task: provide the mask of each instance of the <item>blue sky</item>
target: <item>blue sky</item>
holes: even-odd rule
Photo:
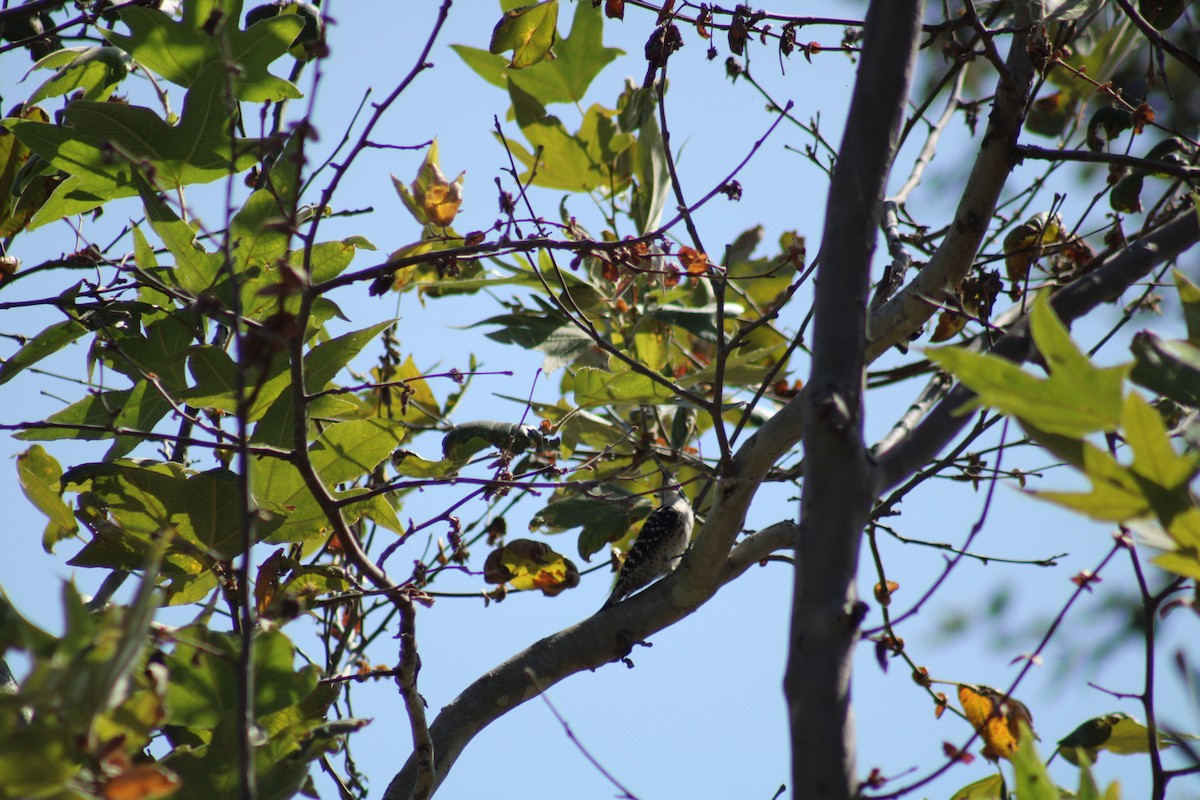
[[[787,724],[781,689],[791,588],[789,567],[774,563],[751,571],[690,618],[653,638],[654,648],[634,650],[635,670],[616,665],[567,679],[549,695],[587,750],[640,798],[713,797],[770,798],[789,778]],[[1110,530],[1055,510],[1003,482],[974,551],[998,558],[1035,559],[1068,552],[1055,569],[963,561],[930,604],[900,630],[915,657],[936,678],[1006,687],[1044,630],[1030,621],[1051,618],[1074,589],[1069,577],[1096,564],[1111,545]],[[447,46],[455,42],[485,48],[499,12],[490,1],[458,2],[424,72],[384,119],[373,140],[411,146],[438,136],[442,168],[450,176],[468,171],[458,229],[487,228],[497,216],[494,177],[508,162],[491,132],[494,116],[504,117],[508,96],[475,76]],[[593,613],[608,592],[607,577],[594,575],[556,599],[521,594],[485,609],[478,599],[444,600],[419,615],[420,687],[433,714],[475,677],[536,640]],[[373,298],[357,285],[334,297],[351,320],[346,331],[399,315],[401,347],[423,367],[466,368],[469,353],[479,354],[483,369],[512,369],[514,376],[479,379],[457,419],[519,419],[522,408],[495,395],[528,396],[541,354],[500,348],[465,326],[499,311],[486,296],[421,305],[415,296]],[[439,794],[446,798],[553,796],[606,799],[617,793],[584,759],[542,701],[532,701],[501,719],[470,744]],[[380,100],[410,68],[429,31],[437,3],[329,2],[331,52],[315,95],[319,148],[334,147],[367,88]],[[725,77],[725,46],[712,62],[689,30],[684,48],[671,60],[668,108],[685,191],[696,198],[718,184],[773,121],[754,89]],[[884,675],[866,643],[858,656],[854,687],[862,774],[877,766],[900,786],[941,762],[942,742],[964,743],[967,725],[949,716],[935,721],[932,706],[897,660]],[[788,228],[806,235],[815,254],[822,227],[825,182],[822,172],[795,152],[810,141],[799,129],[782,125],[742,174],[744,198],[736,204],[719,197],[696,215],[711,252],[755,224],[766,228],[762,253]],[[1067,648],[1054,645],[1016,694],[1031,708],[1045,754],[1081,721],[1117,709],[1142,717],[1141,709],[1086,687],[1087,680],[1114,691],[1138,692],[1142,680],[1137,649],[1062,673]],[[72,578],[87,592],[103,577],[62,563],[75,551],[67,542],[51,557],[40,549],[42,521],[11,481],[0,482],[0,495],[9,514],[7,557],[0,561],[0,585],[24,613],[50,628],[59,628],[57,583]],[[373,207],[374,213],[323,224],[324,237],[363,233],[385,254],[420,235],[393,190],[388,174],[411,181],[423,153],[374,149],[363,154],[334,202],[339,209]],[[751,70],[804,121],[819,113],[822,134],[836,145],[856,68],[843,54],[793,55],[782,68],[771,46],[752,49]],[[355,739],[354,757],[377,797],[409,752],[407,721],[392,684],[356,688],[353,711],[375,721]],[[959,544],[979,515],[984,493],[943,479],[920,487],[893,523],[908,537]],[[922,220],[947,220],[976,141],[956,124],[911,205]],[[626,76],[639,80],[646,69],[642,49],[654,16],[630,7],[625,22],[606,25],[605,41],[628,52],[600,74],[587,101],[612,105]],[[881,538],[890,578],[902,583],[892,610],[905,611],[943,569],[942,552]],[[1194,731],[1200,721],[1195,698],[1185,698],[1168,662],[1175,649],[1200,657],[1182,618],[1167,620],[1160,680],[1163,721]],[[3,422],[43,418],[79,389],[43,376],[25,375],[4,387]],[[1086,596],[1068,618],[1064,641],[1085,651],[1113,635],[1112,621],[1089,621],[1111,589],[1129,584],[1127,561],[1112,565],[1095,595]],[[18,238],[14,252],[27,266],[78,248],[57,224]],[[908,386],[871,394],[867,438],[880,437],[920,388]],[[753,529],[796,514],[794,491],[780,487],[763,493],[746,524]],[[1105,756],[1097,770],[1102,781],[1120,777],[1130,798],[1145,786],[1144,757]],[[128,201],[112,205],[84,234],[104,243],[139,207]],[[36,83],[16,84],[26,64],[12,52],[0,61],[0,82],[7,107]],[[938,797],[989,773],[980,758],[915,795]],[[466,491],[452,488],[411,499],[401,517],[435,513]],[[0,333],[31,332],[50,322],[45,311],[7,310]],[[6,289],[0,301],[60,292],[61,274]],[[47,448],[65,464],[101,456],[104,449],[53,442]],[[46,368],[78,375],[85,352],[78,346],[47,362]],[[219,189],[196,187],[187,196],[202,213],[218,213]],[[1002,590],[1013,599],[1005,617],[984,621],[983,608]],[[532,196],[540,214],[556,219],[559,195],[541,191]],[[803,28],[800,38],[837,44],[839,28]],[[965,632],[938,635],[955,615],[978,618]],[[859,16],[862,3],[823,4],[819,12]],[[535,399],[553,401],[558,376],[538,380]],[[478,576],[464,576],[440,589],[473,591],[483,587]],[[375,663],[392,662],[396,643],[386,638],[376,645]],[[538,506],[527,502],[508,517],[515,532]],[[568,207],[582,219],[595,218],[586,198],[572,198]],[[1047,458],[1012,454],[1005,465],[1045,466]],[[1085,344],[1097,339],[1104,327],[1083,324],[1074,333]],[[807,307],[799,302],[780,321],[794,331]],[[875,574],[864,551],[862,593],[869,597]],[[572,129],[580,112],[560,105],[552,109]],[[1074,769],[1055,764],[1060,783],[1073,788]],[[2,454],[11,457],[25,445],[4,438]],[[1059,472],[1050,481],[1057,488],[1078,484]],[[565,3],[559,29],[569,26],[572,6]],[[369,267],[378,255],[366,253],[353,266]],[[807,365],[797,360],[793,377],[806,378]],[[918,140],[896,160],[908,165]],[[1081,204],[1089,193],[1067,181]],[[419,556],[401,549],[392,564]],[[481,500],[463,518],[484,513]],[[300,85],[311,94],[311,69]],[[414,448],[435,451],[432,438]],[[893,353],[884,363],[911,361]],[[452,387],[434,384],[440,398]]]

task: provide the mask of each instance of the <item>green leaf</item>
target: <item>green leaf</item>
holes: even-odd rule
[[[636,327],[633,338],[634,350],[637,360],[653,370],[659,371],[666,367],[669,360],[671,339],[669,329],[661,323],[655,323],[647,318],[642,318]]]
[[[542,312],[526,309],[507,314],[494,316],[473,324],[469,327],[488,325],[500,326],[498,330],[485,334],[488,338],[501,343],[515,345],[526,350],[537,350],[547,354],[542,368],[548,372],[572,363],[580,356],[591,351],[592,339],[556,309],[546,307]]]
[[[1100,521],[1121,521],[1134,519],[1150,514],[1150,506],[1135,477],[1107,453],[1087,442],[1082,442],[1082,458],[1078,465],[1092,483],[1092,491],[1087,493],[1035,492],[1036,497],[1070,508]]]
[[[1074,800],[1102,800],[1098,785],[1096,783],[1089,765],[1085,764],[1081,764],[1079,786]]]
[[[1051,372],[1048,378],[1040,379],[1007,360],[950,347],[926,350],[930,360],[947,370],[979,396],[965,410],[988,406],[1049,433],[1077,437],[1098,431],[1114,432],[1119,424],[1122,406],[1123,383],[1130,370],[1130,365],[1107,368],[1096,368],[1071,340],[1066,330],[1046,301],[1039,301],[1031,313],[1032,336]]]
[[[1080,766],[1079,752],[1083,752],[1088,762],[1095,763],[1101,750],[1121,755],[1142,754],[1150,752],[1150,730],[1139,721],[1124,712],[1114,712],[1085,722],[1057,743],[1061,752],[1070,763]],[[1158,746],[1160,750],[1172,746],[1173,742],[1168,735],[1158,732]]]
[[[171,724],[204,729],[214,729],[222,720],[236,716],[238,691],[237,669],[240,641],[238,635],[217,633],[199,625],[179,629],[174,651],[166,658],[171,676],[167,691],[167,706],[171,711]],[[312,666],[296,671],[293,666],[295,651],[287,637],[276,628],[256,632],[253,650],[253,664],[256,713],[261,717],[294,705],[316,688],[319,670]]]
[[[78,771],[78,766],[67,742],[63,738],[63,732],[58,726],[50,727],[50,723],[40,722],[0,737],[0,772],[6,792],[12,797],[63,796],[54,791]]]
[[[179,125],[170,125],[147,108],[119,103],[73,102],[65,111],[69,127],[26,121],[12,125],[12,132],[29,148],[69,175],[29,223],[32,228],[69,215],[84,213],[112,199],[137,194],[133,164],[145,165],[158,189],[170,192],[188,184],[209,182],[250,167],[258,160],[258,140],[237,139],[233,152],[227,126],[231,113],[224,93],[226,72],[219,63],[203,69],[186,95]]]
[[[297,133],[290,137],[282,153],[277,157],[267,178],[247,199],[230,222],[229,237],[233,245],[233,255],[239,275],[244,275],[249,268],[263,268],[272,264],[286,254],[290,237],[287,231],[288,224],[297,225],[297,196],[299,189],[299,167],[302,162],[302,147],[307,133]],[[259,289],[260,282],[253,287]]]
[[[88,395],[81,400],[49,416],[45,421],[56,426],[43,428],[33,427],[14,434],[14,438],[30,441],[47,441],[63,439],[98,440],[110,438],[114,435],[110,431],[87,430],[82,428],[109,428],[129,398],[130,390],[117,390]]]
[[[456,462],[446,459],[438,461],[430,461],[409,450],[399,449],[394,452],[391,457],[391,462],[398,475],[403,477],[420,478],[429,478],[442,477],[454,473],[458,466]]]
[[[994,774],[986,777],[961,788],[952,795],[950,800],[1003,800],[1005,796],[1005,786],[1003,776],[999,774]]]
[[[123,461],[109,464],[87,464],[69,470],[64,477],[64,484],[87,485],[95,501],[111,515],[113,522],[126,532],[144,541],[152,541],[163,529],[174,529],[182,539],[215,558],[232,558],[242,551],[242,514],[236,474],[222,468],[196,474],[173,462],[145,465]]]
[[[558,118],[548,114],[541,102],[511,82],[508,87],[518,125],[533,149],[534,154],[513,140],[508,142],[514,156],[527,168],[521,176],[522,181],[532,180],[533,185],[575,192],[589,192],[606,186],[606,174],[601,165],[589,156],[587,144],[580,138],[569,134]]]
[[[641,373],[634,372],[613,361],[613,372],[590,367],[583,367],[576,373],[574,391],[576,404],[581,407],[592,407],[612,404],[657,404],[673,399],[675,395],[671,389]]]
[[[361,330],[352,332],[317,345],[304,356],[305,374],[308,392],[317,392],[326,388],[341,369],[347,365],[364,347],[389,326],[394,324],[394,320],[386,320]],[[291,447],[293,434],[291,423],[292,419],[293,400],[290,394],[285,395],[283,391],[290,383],[290,374],[281,373],[278,389],[269,394],[266,389],[260,391],[261,398],[259,402],[269,405],[263,413],[251,439],[256,443]]]
[[[1050,440],[1050,449],[1083,472],[1092,484],[1092,491],[1084,493],[1038,492],[1037,496],[1100,520],[1126,523],[1151,519],[1157,522],[1177,549],[1156,558],[1160,566],[1184,575],[1200,575],[1200,509],[1196,508],[1189,489],[1190,483],[1200,467],[1200,454],[1179,454],[1175,452],[1161,418],[1140,395],[1131,394],[1125,403],[1121,429],[1134,455],[1130,467],[1121,466],[1112,456],[1086,441],[1075,442],[1073,448],[1066,447],[1062,441]],[[1046,443],[1041,434],[1031,429],[1032,437]]]
[[[576,3],[570,35],[558,41],[554,48],[556,59],[542,61],[519,71],[506,70],[506,59],[483,50],[463,45],[450,45],[468,66],[489,83],[504,88],[510,80],[545,104],[564,102],[576,103],[581,101],[593,80],[606,65],[624,52],[620,49],[604,47],[602,41],[603,19],[601,10],[588,3]]]
[[[134,255],[135,263],[139,269],[148,272],[155,270],[158,266],[157,258],[154,251],[139,225],[134,225],[131,230],[134,243]]]
[[[171,409],[170,403],[163,397],[161,389],[149,380],[139,380],[129,393],[128,397],[111,423],[114,427],[148,432],[153,430],[155,426]],[[142,437],[135,435],[118,436],[104,457],[107,462],[126,455],[145,442]]]
[[[536,427],[496,421],[477,421],[456,425],[443,437],[442,448],[445,459],[457,464],[462,464],[481,451],[491,448],[515,455],[534,447],[541,449],[556,446],[556,442],[546,439]]]
[[[356,420],[334,424],[325,429],[310,448],[310,457],[314,467],[326,486],[332,487],[337,484],[351,481],[369,474],[394,451],[407,434],[406,426],[393,420],[375,418],[366,420]]]
[[[303,97],[296,85],[268,73],[267,66],[286,53],[303,28],[305,21],[298,15],[286,14],[262,21],[243,31],[238,28],[242,4],[241,0],[205,0],[184,3],[182,17],[179,21],[156,9],[133,7],[122,8],[119,15],[131,32],[128,36],[107,30],[100,31],[110,43],[124,49],[136,60],[167,80],[187,88],[195,86],[206,69],[217,65],[233,85],[236,100],[252,102],[275,102]],[[214,31],[211,24],[218,13],[220,22]]]
[[[51,325],[43,330],[26,343],[0,366],[0,385],[7,382],[20,372],[61,349],[87,332],[87,327],[72,319],[68,319]]]
[[[1054,784],[1037,752],[1032,732],[1024,721],[1021,721],[1020,745],[1011,756],[1016,774],[1016,795],[1023,800],[1060,800],[1061,796],[1059,788]]]
[[[54,544],[73,535],[78,527],[72,511],[63,500],[59,481],[63,473],[58,462],[38,444],[17,455],[18,478],[22,491],[34,506],[48,518],[48,523],[43,533],[43,547],[48,553],[53,552]]]
[[[647,515],[651,509],[651,502],[643,498],[634,499],[627,491],[609,488],[605,497],[590,497],[583,495],[572,495],[553,501],[534,515],[530,522],[530,530],[544,529],[556,533],[578,527],[582,529],[578,541],[578,554],[586,561],[590,561],[591,556],[609,544],[629,536],[634,530],[635,521],[641,516]]]
[[[521,69],[555,58],[553,47],[557,32],[558,0],[545,0],[543,2],[506,12],[493,31],[489,51],[495,55],[510,50],[514,51],[508,67],[512,69]]]
[[[347,366],[353,358],[359,354],[361,350],[387,328],[395,323],[395,319],[388,319],[360,330],[348,333],[317,345],[305,357],[304,363],[308,391],[314,392],[325,388],[343,367]]]
[[[170,273],[179,287],[197,295],[213,290],[221,271],[224,260],[221,254],[208,252],[197,242],[195,230],[178,216],[139,175],[135,175],[133,180],[143,201],[147,220],[166,248],[175,259],[174,270]]]
[[[236,395],[238,366],[226,351],[210,345],[192,347],[188,351],[188,366],[196,386],[175,392],[176,399],[198,408],[210,408],[232,414],[237,412],[237,399]],[[258,379],[257,387],[245,387],[246,392],[256,388],[254,402],[246,415],[248,421],[261,420],[291,384],[291,375],[286,361],[279,359],[273,361],[267,373]],[[265,444],[266,440],[255,440]]]
[[[32,105],[44,99],[64,95],[77,91],[81,92],[81,99],[92,101],[105,101],[123,78],[129,73],[132,63],[130,57],[116,47],[91,46],[56,51],[34,65],[34,69],[58,67],[54,75],[41,84],[26,102]]]
[[[1132,471],[1151,485],[1155,493],[1175,493],[1182,489],[1185,495],[1189,481],[1196,475],[1200,454],[1180,455],[1175,452],[1162,419],[1156,411],[1139,395],[1131,393],[1126,402],[1122,420],[1124,437],[1134,452]]]
[[[1177,290],[1182,307],[1187,328],[1189,342],[1200,347],[1200,287],[1190,281],[1179,270],[1174,270],[1173,274]]]
[[[329,426],[310,447],[310,459],[322,483],[332,491],[336,485],[357,479],[369,473],[392,453],[407,434],[407,427],[399,421],[378,418],[340,423]],[[265,459],[254,462],[253,470],[255,495],[265,507],[276,511],[284,517],[279,527],[271,533],[269,540],[274,542],[301,541],[328,534],[332,529],[326,516],[294,466],[280,459]],[[348,523],[365,515],[394,530],[403,530],[384,497],[344,507],[341,512]],[[352,490],[341,497],[354,496]]]
[[[631,206],[631,211],[639,234],[646,234],[658,227],[664,209],[671,195],[670,176],[663,139],[655,115],[647,110],[642,114],[638,125],[639,131],[635,146],[631,148],[637,180]]]

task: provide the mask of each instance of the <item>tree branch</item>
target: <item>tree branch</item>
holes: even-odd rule
[[[1027,50],[1030,26],[1025,5],[1018,4],[1016,27],[1006,64],[1010,75],[998,79],[993,108],[985,134],[952,223],[936,253],[909,284],[870,317],[871,339],[867,345],[866,362],[871,363],[890,347],[905,341],[927,321],[938,308],[928,300],[942,301],[950,298],[971,267],[995,210],[1000,193],[1017,160],[1013,150],[1024,120],[1034,72]]]
[[[718,590],[772,553],[793,545],[796,524],[785,520],[746,537],[719,562],[716,581],[706,593],[688,594],[694,598],[684,606],[676,604],[680,586],[689,582],[691,574],[680,569],[629,600],[537,642],[477,679],[440,712],[428,730],[435,748],[436,781],[439,786],[470,740],[495,720],[569,676],[586,669],[594,670],[628,655],[632,646],[693,612]],[[414,795],[419,774],[419,758],[412,755],[385,791],[384,800],[406,800]],[[536,685],[530,680],[528,669],[537,676]]]
[[[796,547],[798,564],[792,608],[788,664],[784,682],[791,724],[793,794],[798,797],[851,798],[857,795],[854,730],[849,694],[851,658],[862,614],[855,587],[859,546],[872,503],[871,471],[861,429],[870,273],[886,187],[904,116],[919,43],[924,0],[874,0],[867,14],[861,63],[830,188],[822,244],[822,261],[816,279],[812,370],[803,406],[805,467],[800,523]]]
[[[1129,0],[1117,0],[1117,3],[1125,14],[1143,34],[1157,47],[1171,55],[1195,74],[1200,76],[1200,60],[1164,37],[1151,23],[1142,16]]]
[[[1200,240],[1200,219],[1195,208],[1183,208],[1175,219],[1110,257],[1099,267],[1056,292],[1051,300],[1055,312],[1068,325],[1102,303],[1118,298],[1122,292],[1157,266],[1180,255]],[[880,493],[898,485],[931,459],[970,421],[968,417],[959,415],[958,410],[975,395],[959,383],[913,432],[890,449],[878,454],[876,469]],[[994,354],[1020,363],[1029,355],[1028,319],[1021,319],[990,350]]]

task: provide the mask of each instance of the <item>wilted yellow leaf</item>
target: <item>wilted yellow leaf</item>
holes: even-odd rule
[[[1020,724],[1023,720],[1032,729],[1032,718],[1026,706],[1018,701],[988,686],[978,685],[958,684],[958,696],[965,715],[984,740],[985,744],[982,754],[990,761],[996,761],[1000,758],[1010,759],[1020,744]]]

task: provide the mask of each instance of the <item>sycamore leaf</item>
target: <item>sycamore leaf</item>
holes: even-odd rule
[[[1011,754],[1016,777],[1016,796],[1023,800],[1061,800],[1063,794],[1051,779],[1042,760],[1039,756],[1033,741],[1034,737],[1027,719],[1019,719],[1014,726],[1015,735],[1022,745]]]
[[[574,563],[556,552],[544,543],[526,539],[515,539],[491,552],[484,562],[484,578],[488,583],[497,584],[507,583],[519,590],[539,589],[546,596],[556,596],[564,590],[578,585],[580,576]]]
[[[1004,796],[1004,779],[1002,775],[997,774],[986,777],[961,788],[952,795],[950,800],[1001,800]]]
[[[1130,370],[1129,365],[1107,368],[1096,368],[1071,340],[1065,328],[1045,301],[1040,301],[1031,312],[1032,337],[1051,371],[1048,378],[1039,378],[1007,360],[951,347],[927,350],[929,359],[950,372],[978,396],[964,410],[989,406],[1048,433],[1076,437],[1099,431],[1111,432],[1117,429],[1121,417],[1123,383]]]
[[[86,333],[88,328],[71,318],[51,325],[30,339],[13,355],[0,364],[0,384],[6,383],[24,369],[53,354]]]
[[[671,389],[641,373],[633,371],[614,360],[611,371],[590,367],[583,367],[576,373],[574,390],[576,404],[581,407],[593,407],[607,405],[611,403],[628,404],[658,404],[672,399],[675,395]]]
[[[28,450],[18,454],[17,461],[19,483],[24,494],[49,520],[43,534],[43,548],[51,553],[56,543],[74,534],[78,527],[72,511],[63,500],[59,483],[62,473],[59,463],[39,445],[34,445]]]
[[[422,457],[414,452],[403,448],[394,451],[391,457],[391,462],[398,475],[403,477],[420,478],[437,478],[444,477],[455,472],[459,466],[455,462],[444,459],[440,461],[431,461]]]
[[[303,97],[296,85],[268,73],[267,66],[286,53],[304,27],[304,21],[299,15],[287,14],[264,20],[243,31],[236,24],[241,15],[242,0],[211,0],[207,2],[185,2],[179,21],[160,10],[140,7],[126,7],[118,13],[131,32],[127,35],[104,29],[100,31],[110,43],[126,51],[137,61],[171,82],[187,88],[193,87],[205,70],[215,65],[232,81],[236,99],[251,102],[275,102]],[[230,71],[223,65],[230,60],[239,69]],[[211,29],[215,15],[221,22],[216,30]]]
[[[1082,751],[1088,763],[1095,763],[1101,750],[1121,755],[1148,753],[1150,748],[1149,729],[1138,720],[1122,712],[1115,712],[1088,720],[1058,742],[1061,753],[1069,762],[1078,766],[1082,763],[1079,756]],[[1175,742],[1167,735],[1159,731],[1157,748],[1161,750],[1170,747]]]
[[[1092,482],[1092,491],[1084,493],[1038,492],[1037,496],[1075,510],[1101,521],[1123,522],[1153,516],[1182,548],[1200,546],[1200,512],[1194,507],[1188,486],[1200,467],[1200,454],[1181,455],[1175,452],[1161,418],[1140,395],[1131,394],[1124,404],[1121,428],[1133,454],[1132,463],[1127,467],[1099,448],[1085,441],[1079,442],[1081,459],[1068,459]]]
[[[1025,726],[1027,732],[1032,717],[1024,704],[990,687],[982,685],[958,684],[958,696],[966,717],[980,734],[985,743],[983,754],[989,761],[996,761],[1002,758],[1011,759],[1022,743],[1021,726]]]
[[[1183,274],[1176,270],[1173,273],[1179,298],[1183,309],[1188,335],[1188,340],[1193,344],[1200,346],[1200,287],[1188,280]]]
[[[232,150],[228,127],[230,112],[225,93],[225,71],[221,64],[212,64],[199,73],[185,97],[179,124],[171,125],[148,108],[124,104],[76,101],[66,108],[67,127],[28,121],[12,124],[11,131],[29,148],[57,168],[69,174],[29,223],[30,229],[69,215],[84,213],[112,199],[138,193],[134,174],[140,169],[160,190],[169,191],[189,184],[210,182],[250,167],[259,159],[257,140],[237,139]]]
[[[585,192],[607,187],[607,172],[603,163],[597,162],[589,152],[589,144],[581,136],[570,134],[558,117],[548,114],[540,100],[510,81],[508,89],[517,123],[532,148],[532,152],[513,139],[508,142],[513,155],[527,169],[520,176],[522,181],[531,181],[536,185],[546,188],[577,192]],[[598,130],[600,121],[592,120]]]
[[[553,48],[556,58],[545,60],[521,70],[506,69],[507,59],[484,50],[463,45],[450,45],[468,66],[486,81],[504,89],[510,80],[546,104],[561,102],[580,102],[594,79],[607,64],[623,53],[621,49],[605,47],[602,42],[603,20],[600,10],[590,3],[576,3],[570,35],[557,41]]]
[[[552,49],[557,33],[558,0],[546,0],[540,3],[511,10],[505,13],[494,29],[488,51],[497,55],[511,49],[513,55],[508,64],[509,69],[523,69],[556,57]]]
[[[120,81],[129,73],[132,61],[128,55],[114,47],[91,46],[55,51],[35,64],[34,68],[57,68],[55,73],[36,90],[26,102],[31,105],[44,99],[63,95],[78,91],[82,93],[82,99],[93,101],[103,101],[110,95]]]

